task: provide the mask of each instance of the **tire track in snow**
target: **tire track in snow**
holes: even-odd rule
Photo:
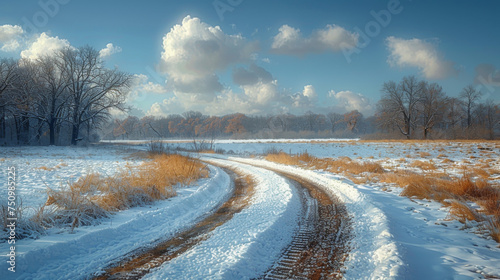
[[[353,236],[349,233],[352,229],[349,215],[345,204],[333,194],[325,192],[323,188],[312,181],[298,175],[267,167],[254,165],[236,160],[225,159],[229,162],[238,163],[243,170],[245,166],[256,167],[267,170],[284,178],[296,188],[301,198],[303,209],[298,228],[293,235],[291,242],[267,272],[258,279],[334,279],[343,277],[342,272],[344,268],[344,263],[348,256],[349,242]]]
[[[342,278],[342,270],[349,251],[348,243],[351,237],[349,233],[350,229],[350,220],[345,205],[337,198],[327,194],[315,184],[298,176],[267,168],[291,181],[297,188],[302,190],[302,199],[305,210],[298,230],[295,234],[291,243],[279,259],[267,273],[261,279],[333,279]]]
[[[146,251],[133,253],[125,259],[111,265],[106,269],[104,273],[94,278],[99,280],[104,279],[139,279],[150,272],[152,269],[156,268],[178,256],[184,253],[202,241],[207,239],[213,230],[230,220],[234,214],[241,212],[246,207],[247,207],[254,192],[252,179],[247,175],[243,175],[235,171],[225,167],[221,167],[224,171],[230,175],[234,184],[234,190],[230,198],[219,207],[215,212],[204,219],[191,228],[184,231],[172,238],[158,244],[152,248]]]

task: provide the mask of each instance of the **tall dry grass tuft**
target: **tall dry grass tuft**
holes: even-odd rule
[[[500,217],[498,216],[494,216],[492,217],[488,217],[487,222],[486,228],[489,230],[490,234],[490,235],[496,242],[500,243]]]
[[[462,223],[465,224],[469,221],[475,221],[479,222],[483,220],[483,218],[476,210],[472,208],[464,202],[462,201],[456,200],[452,200],[450,203],[450,208],[449,213],[452,218],[456,219]]]
[[[152,161],[145,162],[140,166],[123,171],[112,177],[101,177],[97,172],[81,177],[75,182],[60,190],[48,189],[48,199],[46,203],[33,217],[46,228],[56,224],[69,225],[73,228],[83,225],[91,224],[97,219],[108,216],[112,212],[150,203],[159,200],[165,199],[176,195],[175,186],[183,186],[188,185],[201,178],[209,176],[205,165],[198,161],[187,157],[175,154],[160,154],[152,156]]]
[[[385,171],[383,167],[379,163],[373,162],[362,162],[346,157],[342,157],[334,159],[330,158],[317,158],[307,153],[303,153],[298,155],[290,155],[283,152],[275,154],[267,154],[265,157],[266,160],[287,165],[293,165],[316,169],[326,170],[330,172],[348,175],[358,175],[364,173],[384,173]]]
[[[330,172],[343,174],[356,183],[365,183],[374,179],[382,183],[391,183],[403,188],[401,195],[411,198],[428,199],[440,202],[450,207],[450,216],[464,223],[472,220],[485,222],[491,236],[500,243],[500,188],[488,181],[493,171],[489,170],[471,169],[458,178],[451,178],[448,173],[437,171],[437,167],[432,161],[418,160],[413,161],[410,166],[425,170],[425,174],[417,173],[405,170],[398,170],[387,172],[380,164],[373,162],[362,162],[346,157],[334,158],[316,158],[306,153],[297,155],[291,155],[276,151],[265,156],[266,160],[289,165],[295,165],[315,169],[325,170]],[[481,208],[477,210],[469,207],[467,201],[476,202]],[[451,163],[454,161],[444,158],[441,163]],[[421,158],[429,156],[425,153],[420,153]],[[406,162],[405,159],[398,162]]]
[[[409,165],[411,167],[415,167],[425,171],[434,170],[436,170],[437,169],[434,163],[430,161],[426,161],[416,160]]]

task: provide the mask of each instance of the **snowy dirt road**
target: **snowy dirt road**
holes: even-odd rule
[[[124,259],[109,266],[106,271],[94,279],[107,279],[176,278],[175,269],[181,274],[192,273],[193,278],[217,278],[228,273],[240,273],[236,278],[296,279],[329,278],[327,279],[341,278],[344,261],[347,257],[349,233],[348,215],[345,206],[335,197],[331,197],[312,183],[300,177],[272,170],[265,170],[248,165],[222,160],[215,161],[211,159],[210,163],[225,166],[238,165],[238,170],[223,169],[233,177],[235,187],[232,196],[213,213],[190,228],[168,240],[157,244],[152,248],[133,253]],[[254,195],[269,195],[263,192],[262,186],[271,187],[266,192],[285,187],[293,191],[294,199],[288,201],[296,206],[298,197],[302,206],[291,209],[294,213],[268,210],[269,224],[257,228],[261,233],[248,238],[236,240],[234,244],[224,244],[224,240],[230,240],[236,236],[217,240],[218,236],[229,234],[238,236],[238,232],[227,232],[226,224],[233,218],[235,223],[253,222],[257,218],[252,215],[259,213],[252,208],[261,208],[268,203],[254,199]],[[229,248],[224,254],[240,258],[239,262],[252,264],[260,268],[261,274],[254,270],[230,272],[233,269],[222,269],[213,275],[209,272],[186,269],[186,263],[191,263],[195,259],[211,257],[212,250],[198,249],[216,240],[219,247]],[[294,214],[296,224],[290,223],[288,231],[281,232],[277,237],[283,242],[277,242],[279,246],[273,246],[276,240],[266,238],[268,231],[275,232],[275,228],[284,217],[273,220],[275,216]],[[266,259],[258,255],[238,255],[237,251],[247,244],[253,247],[252,243],[262,244],[262,249],[268,248],[268,253],[275,257]],[[246,217],[238,216],[245,208],[249,208]],[[246,224],[242,229],[249,231],[255,230]],[[172,270],[171,262],[179,264]],[[252,175],[258,182],[247,178]]]
[[[477,279],[494,278],[500,275],[500,250],[494,242],[465,228],[458,222],[447,219],[448,211],[436,202],[408,199],[400,196],[397,188],[385,191],[380,187],[354,183],[346,178],[327,172],[277,164],[258,157],[250,158],[211,154],[194,155],[209,163],[210,177],[199,181],[195,185],[178,189],[178,196],[168,200],[120,212],[96,225],[77,228],[73,233],[52,230],[38,239],[24,239],[16,241],[16,273],[9,273],[6,268],[5,255],[0,256],[0,279],[89,279],[107,274],[112,267],[122,266],[142,254],[146,258],[139,258],[143,263],[107,276],[111,279],[136,278],[151,279],[309,279],[314,277],[354,279]],[[206,218],[222,209],[219,214],[228,210],[222,206],[234,196],[233,180],[223,168],[232,168],[241,176],[251,176],[253,183],[252,191],[239,197],[247,200],[243,207],[232,214],[214,219],[216,226],[204,222]],[[0,243],[1,252],[7,251],[7,243]],[[160,244],[164,244],[164,251],[154,251]],[[205,229],[189,230],[198,226]],[[25,159],[20,156],[19,165]]]

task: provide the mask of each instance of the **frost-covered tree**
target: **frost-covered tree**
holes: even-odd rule
[[[0,139],[5,139],[6,135],[7,119],[9,114],[9,110],[15,105],[14,100],[10,96],[12,93],[12,86],[13,82],[16,77],[17,63],[14,59],[0,59]]]

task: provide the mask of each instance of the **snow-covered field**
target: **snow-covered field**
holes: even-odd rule
[[[228,155],[203,155],[203,159],[239,168],[243,172],[252,175],[258,183],[255,195],[249,207],[212,232],[209,238],[185,253],[160,267],[146,277],[149,279],[244,279],[258,276],[268,268],[290,240],[298,219],[300,204],[296,190],[273,172],[247,165],[271,166],[312,180],[344,201],[353,219],[354,237],[344,273],[345,279],[483,279],[489,277],[500,277],[500,250],[497,243],[485,234],[478,233],[474,227],[466,229],[457,221],[449,219],[449,210],[436,201],[418,200],[398,196],[402,189],[379,183],[356,184],[344,177],[322,171],[279,165],[262,160],[258,155],[272,149],[292,153],[307,153],[319,157],[336,157],[345,156],[355,159],[378,162],[388,170],[405,169],[423,173],[427,171],[411,165],[416,161],[431,162],[440,171],[458,175],[466,168],[489,168],[492,182],[500,182],[500,144],[496,142],[410,142],[319,141],[310,142],[303,140],[277,142],[268,140],[236,141],[216,141],[216,147],[232,153]],[[179,191],[179,195],[169,200],[120,212],[96,226],[80,227],[70,234],[68,230],[49,230],[48,234],[37,239],[17,240],[16,245],[16,273],[8,272],[7,254],[10,245],[0,242],[0,279],[74,279],[85,278],[103,269],[107,264],[133,250],[172,236],[193,224],[227,197],[231,190],[229,177],[217,167],[211,167],[211,177]],[[0,181],[3,187],[0,199],[6,200],[7,167],[16,166],[18,194],[25,207],[38,207],[47,200],[46,187],[58,188],[90,172],[112,175],[128,165],[139,165],[141,160],[130,156],[134,149],[145,149],[145,142],[136,142],[129,145],[99,146],[89,148],[45,147],[0,148]],[[190,149],[191,142],[187,141],[168,145]]]

